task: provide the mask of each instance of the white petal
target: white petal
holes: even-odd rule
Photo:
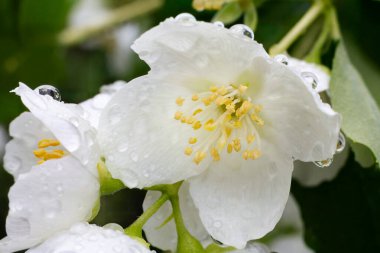
[[[263,244],[255,242],[251,242],[247,244],[247,246],[243,249],[239,250],[231,251],[231,253],[271,253],[271,252],[267,246]],[[291,253],[300,253],[295,251]],[[281,250],[280,252],[282,252]]]
[[[5,145],[7,142],[9,138],[6,130],[4,126],[2,125],[0,125],[0,156],[1,158],[4,154],[5,150]]]
[[[97,129],[98,127],[100,115],[102,111],[108,103],[114,94],[125,85],[126,85],[126,82],[122,81],[117,81],[112,84],[103,86],[101,88],[101,93],[81,103],[80,104],[88,115],[87,118],[93,127]]]
[[[172,214],[172,209],[171,204],[167,201],[152,217],[144,226],[144,231],[149,242],[153,245],[163,250],[170,250],[174,252],[177,246],[177,234],[174,219],[170,220],[166,225],[162,225]],[[188,183],[184,182],[179,192],[180,204],[183,218],[186,226],[191,234],[201,242],[205,246],[210,243],[210,238],[202,223],[201,222],[198,211],[195,206],[189,194],[189,188]],[[144,210],[150,207],[159,197],[161,193],[154,191],[148,191],[148,192],[144,200],[143,206]]]
[[[224,161],[212,164],[208,170],[199,176],[189,180],[190,186],[190,192],[195,204],[198,208],[201,219],[207,230],[213,238],[227,245],[233,246],[240,249],[244,247],[249,240],[260,238],[273,229],[280,218],[284,209],[289,193],[293,165],[292,160],[268,145],[263,145],[264,155],[256,160],[243,161],[239,154],[233,154],[234,158],[226,159]]]
[[[276,252],[287,253],[311,253],[315,252],[313,251],[306,245],[304,241],[301,233],[296,233],[298,234],[287,235],[277,238],[273,241],[270,244],[271,249]]]
[[[15,177],[22,173],[28,172],[33,166],[37,164],[38,159],[34,156],[33,151],[37,149],[38,141],[44,139],[50,139],[54,137],[49,130],[43,125],[41,121],[34,117],[32,113],[24,112],[11,122],[10,127],[10,134],[13,139],[8,142],[6,146],[6,152],[4,158],[4,168],[11,174]]]
[[[330,76],[328,74],[323,68],[322,66],[313,63],[309,63],[299,59],[291,57],[288,57],[288,67],[298,75],[302,78],[302,73],[305,72],[310,72],[314,74],[317,78],[317,87],[314,89],[318,92],[321,92],[329,89]]]
[[[96,167],[98,152],[97,147],[95,144],[95,131],[87,120],[84,119],[85,113],[83,109],[79,105],[62,103],[53,99],[47,95],[41,95],[34,91],[24,84],[20,83],[18,88],[13,91],[21,97],[22,101],[35,117],[41,121],[45,127],[49,129],[56,138],[61,142],[64,147],[90,169],[93,174],[97,176]]]
[[[304,85],[303,81],[296,75],[289,71],[287,67],[279,63],[261,58],[256,58],[252,67],[252,74],[256,79],[257,86],[253,85],[251,89],[254,103],[263,105],[261,115],[266,125],[262,127],[260,136],[279,146],[282,150],[295,158],[304,161],[315,161],[324,160],[333,156],[335,152],[340,128],[340,115],[333,111],[329,105],[322,102],[319,96],[311,87]]]
[[[236,35],[228,29],[219,27],[210,23],[193,21],[190,25],[185,25],[181,22],[172,18],[170,18],[145,33],[132,45],[132,49],[139,54],[140,58],[147,62],[154,73],[164,75],[168,78],[181,82],[185,81],[190,86],[194,86],[195,81],[206,79],[211,82],[219,84],[229,84],[235,81],[237,76],[249,66],[253,58],[257,56],[269,57],[262,46],[255,41]]]
[[[153,252],[146,248],[138,242],[127,236],[120,231],[99,227],[95,225],[90,225],[86,223],[79,223],[70,228],[70,230],[61,233],[51,238],[35,248],[28,250],[27,253],[49,253],[54,252],[69,253],[99,253],[103,252],[126,253],[146,253]]]
[[[56,232],[66,229],[76,222],[86,221],[89,217],[95,204],[99,197],[99,185],[97,179],[88,172],[76,159],[71,156],[67,156],[60,159],[50,160],[38,166],[33,167],[29,173],[21,174],[11,188],[9,194],[9,205],[10,209],[6,222],[6,226],[7,236],[14,242],[12,246],[6,241],[0,241],[0,250],[4,243],[11,247],[19,247],[18,242],[21,241],[41,242]],[[26,249],[25,245],[20,246],[17,250]]]
[[[152,77],[144,76],[132,81],[115,95],[104,110],[101,116],[98,134],[99,144],[106,159],[106,165],[113,177],[121,180],[130,188],[136,187],[140,188],[160,184],[170,184],[198,174],[207,167],[208,162],[204,161],[198,166],[192,162],[192,158],[184,155],[184,151],[187,141],[193,132],[192,128],[180,127],[174,117],[177,107],[174,100],[179,96],[184,95],[188,96],[192,94],[188,89],[168,83],[164,83],[160,80],[156,80]],[[159,81],[160,85],[155,84]]]

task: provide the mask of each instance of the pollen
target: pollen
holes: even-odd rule
[[[184,98],[180,97],[178,97],[175,102],[177,102],[175,103],[179,106],[182,106],[185,100]]]
[[[244,160],[253,160],[258,159],[261,155],[261,143],[257,128],[264,126],[264,121],[261,115],[263,109],[262,105],[255,104],[250,96],[249,84],[234,84],[221,86],[214,84],[203,92],[193,94],[188,97],[178,97],[175,102],[178,106],[182,106],[185,100],[190,102],[186,103],[186,108],[175,113],[174,118],[180,122],[191,126],[191,131],[194,131],[194,135],[188,139],[187,145],[192,145],[184,148],[184,155],[192,157],[195,164],[199,164],[208,156],[214,161],[218,161],[222,160],[224,156],[235,152],[240,154]]]
[[[59,146],[60,144],[61,143],[57,140],[53,139],[42,139],[42,140],[38,142],[38,148],[45,148],[53,146]]]
[[[65,155],[65,151],[64,151],[60,149],[50,149],[50,150],[47,148],[59,146],[60,144],[61,143],[57,140],[53,139],[44,139],[42,140],[37,143],[38,149],[34,150],[33,153],[36,158],[41,159],[37,161],[37,164],[41,164],[48,160],[61,158]]]

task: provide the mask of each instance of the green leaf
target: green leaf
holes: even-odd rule
[[[351,139],[355,143],[359,143],[368,147],[373,153],[378,164],[380,157],[380,111],[376,103],[367,88],[361,76],[351,63],[346,51],[344,44],[340,43],[338,46],[333,64],[332,77],[330,84],[330,93],[332,105],[335,111],[339,112],[343,116],[342,128],[347,137]]]
[[[337,176],[333,181],[323,183],[316,187],[309,188],[302,186],[295,181],[292,184],[292,192],[296,199],[299,205],[304,223],[304,235],[306,243],[318,253],[345,252],[343,253],[374,252],[380,252],[380,171],[379,169],[374,167],[365,169],[355,162],[352,152],[348,161]]]
[[[225,24],[230,24],[237,20],[242,14],[242,10],[240,4],[237,2],[233,2],[226,4],[223,8],[216,13],[212,20],[213,22],[218,21],[220,21],[224,23]]]
[[[254,31],[255,31],[257,26],[258,20],[258,16],[257,11],[254,5],[252,4],[250,4],[250,5],[246,11],[244,17],[244,24],[248,26]]]

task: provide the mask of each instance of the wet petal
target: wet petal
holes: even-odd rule
[[[262,58],[256,58],[252,68],[252,75],[256,77],[255,82],[251,89],[254,101],[263,106],[261,114],[265,124],[260,131],[260,135],[279,147],[290,156],[303,161],[315,161],[324,160],[332,157],[336,149],[340,127],[340,115],[333,111],[329,105],[322,102],[318,94],[310,87],[306,86],[298,76],[289,71],[286,66],[276,62],[266,60]]]
[[[4,239],[0,241],[0,250],[2,247],[11,248],[17,248],[21,250],[26,248],[25,244],[19,244],[19,242],[29,241],[32,242],[41,242],[56,232],[69,228],[72,224],[89,219],[93,208],[99,197],[99,185],[97,179],[86,170],[83,167],[75,158],[68,156],[57,160],[50,160],[38,166],[33,167],[29,173],[21,174],[11,188],[9,194],[9,213],[6,222],[6,228],[8,239]],[[36,244],[30,244],[28,247],[34,246]]]
[[[198,174],[207,167],[208,162],[204,161],[201,165],[197,166],[190,157],[184,155],[184,151],[187,141],[193,132],[191,127],[179,127],[174,115],[177,109],[175,101],[178,96],[185,94],[191,96],[191,92],[186,88],[157,80],[152,77],[143,76],[132,81],[115,95],[104,110],[101,116],[98,134],[99,144],[106,161],[106,165],[113,177],[122,180],[127,186],[140,188],[160,184],[170,184]],[[158,81],[161,85],[156,85]]]
[[[206,229],[212,237],[224,244],[236,247],[241,249],[245,247],[247,241],[260,238],[273,229],[280,218],[284,209],[289,193],[293,165],[292,160],[275,149],[267,145],[263,145],[264,155],[256,160],[243,161],[238,154],[234,154],[235,158],[212,164],[209,170],[199,176],[189,180],[190,186],[190,192],[195,204],[198,208],[201,219]]]
[[[29,253],[46,253],[55,252],[86,253],[105,252],[122,253],[146,253],[153,252],[138,242],[122,233],[122,232],[106,228],[102,228],[95,225],[90,225],[86,223],[80,223],[73,226],[68,230],[54,236],[40,245],[27,251]]]

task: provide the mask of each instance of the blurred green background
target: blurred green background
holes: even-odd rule
[[[143,0],[0,0],[0,127],[7,129],[10,121],[25,110],[18,97],[8,92],[17,86],[19,81],[23,82],[34,88],[42,84],[50,84],[56,86],[61,92],[62,98],[64,102],[78,103],[95,95],[98,91],[100,86],[121,79],[126,81],[146,73],[150,69],[128,48],[133,40],[140,34],[166,18],[184,12],[189,12],[201,20],[210,21],[215,13],[210,11],[196,12],[191,6],[191,0],[169,0],[163,1]],[[374,97],[380,106],[380,1],[370,0],[335,0],[342,31],[351,59],[362,75]],[[258,10],[259,22],[254,38],[265,45],[266,49],[279,40],[297,21],[309,7],[311,1],[303,0],[255,0],[259,6]],[[99,224],[117,222],[126,227],[141,211],[141,203],[145,193],[135,190],[125,190],[113,196],[107,197],[102,200],[103,207],[97,220]],[[122,21],[74,41],[63,40],[65,34],[101,21],[105,13],[116,13],[121,10]],[[0,237],[5,236],[5,219],[8,209],[7,193],[14,180],[4,170],[0,168]],[[316,23],[290,50],[290,54],[300,57],[304,56],[308,46],[320,32],[321,25],[318,19]],[[334,44],[325,53],[323,60],[326,65],[331,65]],[[0,151],[5,143],[0,143]],[[136,12],[134,8],[141,10]]]

